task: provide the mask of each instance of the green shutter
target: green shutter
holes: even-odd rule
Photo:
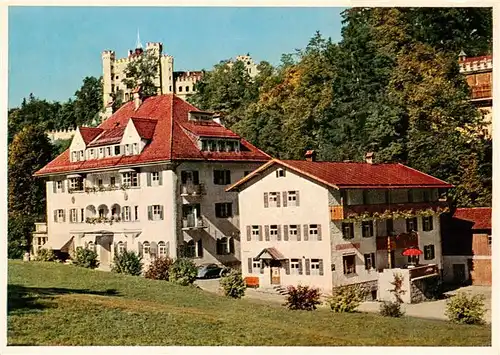
[[[322,275],[320,276],[324,275],[324,272],[323,259],[319,259],[319,275]]]
[[[265,239],[266,241],[270,241],[270,227],[269,225],[265,225]]]
[[[252,268],[253,262],[252,258],[248,258],[248,273],[251,274],[252,274]]]
[[[305,271],[306,275],[310,275],[310,259],[306,259],[305,262]]]
[[[276,192],[276,207],[280,207],[281,203],[280,204],[281,198],[281,194],[278,192]]]
[[[252,236],[251,233],[251,226],[247,226],[246,229],[247,237],[247,241],[251,241]]]
[[[295,191],[296,193],[296,206],[300,206],[299,197],[299,191]]]
[[[290,261],[291,260],[287,259],[285,261],[285,270],[287,275],[290,275]]]
[[[268,208],[269,207],[269,203],[268,194],[267,192],[265,193],[264,194],[264,208]]]
[[[152,206],[148,206],[148,220],[153,220]]]
[[[304,241],[308,241],[309,239],[309,232],[307,223],[306,225],[305,223],[303,227],[304,229]],[[300,229],[300,226],[298,226],[298,229]]]
[[[287,191],[284,191],[283,194],[283,207],[287,207]]]
[[[152,173],[151,172],[147,172],[147,186],[151,186]]]
[[[298,271],[299,275],[302,275],[303,273],[303,266],[302,259],[299,259],[299,267]]]
[[[284,241],[288,241],[289,240],[288,229],[288,225],[284,225],[283,228],[283,237]]]
[[[322,241],[322,233],[321,224],[318,224],[317,226],[317,230],[318,234],[317,235],[317,239],[318,241]]]
[[[160,207],[160,219],[163,220],[164,218],[164,209],[162,204]]]
[[[54,194],[57,193],[57,187],[56,189],[57,183],[57,181],[53,181],[52,184],[53,188],[53,192]]]
[[[158,172],[159,176],[159,185],[161,186],[163,181],[162,177],[163,175],[163,171],[160,171]]]
[[[277,231],[277,241],[281,241],[281,225],[278,225],[277,228],[278,228]]]
[[[297,231],[297,241],[301,241],[301,227],[300,225],[296,225]]]
[[[65,190],[65,186],[66,180],[63,180],[62,182],[61,180],[62,190],[61,190],[64,194]]]

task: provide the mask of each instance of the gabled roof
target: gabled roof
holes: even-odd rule
[[[104,131],[100,128],[88,127],[80,127],[79,130],[82,137],[86,145],[94,139],[100,134]]]
[[[472,229],[477,230],[491,229],[491,221],[492,209],[489,207],[481,207],[477,208],[457,208],[453,216],[455,218],[468,221],[473,222]]]
[[[125,127],[117,127],[108,130],[104,130],[103,133],[98,136],[88,144],[87,143],[87,147],[94,147],[112,144],[115,144],[120,143],[124,133]]]
[[[248,175],[228,188],[227,191],[236,189],[246,182],[256,177],[269,168],[274,165],[279,165],[306,176],[316,181],[337,189],[377,189],[418,188],[449,188],[454,186],[443,181],[399,163],[383,164],[374,164],[351,162],[323,162],[299,160],[281,160],[273,159]]]
[[[197,108],[172,94],[148,97],[136,111],[133,100],[124,105],[98,127],[99,133],[106,131],[102,136],[110,139],[120,133],[120,129],[124,129],[129,120],[132,118],[141,137],[150,138],[150,143],[145,146],[141,154],[136,155],[113,157],[74,162],[70,162],[69,149],[57,157],[40,170],[34,174],[40,176],[77,171],[84,171],[127,166],[139,165],[156,162],[194,160],[260,162],[265,162],[271,159],[268,155],[246,141],[241,139],[241,152],[204,152],[200,151],[195,140],[185,131],[196,130],[188,120],[188,111],[199,111]],[[215,122],[210,127],[216,137],[225,137],[228,130]]]

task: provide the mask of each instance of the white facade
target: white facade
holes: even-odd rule
[[[384,203],[385,191],[379,190],[344,190],[345,198],[341,198],[341,191],[330,187],[285,167],[275,164],[264,170],[256,177],[250,178],[240,190],[239,197],[241,240],[241,263],[244,277],[259,278],[259,287],[284,286],[301,284],[317,287],[328,293],[335,286],[347,284],[363,283],[376,286],[381,272],[388,267],[388,250],[377,250],[377,237],[385,237],[389,234],[385,220],[375,220],[370,222],[373,226],[370,234],[362,235],[363,222],[353,222],[351,227],[353,231],[352,236],[343,234],[343,220],[333,220],[329,208],[336,206],[364,205],[363,194],[370,204]],[[418,246],[420,250],[426,251],[426,255],[420,255],[419,264],[435,264],[442,268],[439,216],[435,213],[432,217],[432,230],[423,231],[423,217],[417,217],[418,239]],[[403,248],[396,248],[392,262],[392,268],[404,267],[408,262],[408,257],[401,255]],[[407,203],[408,189],[389,191],[392,203]],[[393,236],[408,232],[406,219],[400,218],[393,221]],[[413,203],[423,202],[423,190],[415,189]],[[438,201],[437,189],[428,190],[432,201]],[[300,240],[289,232],[295,227],[300,227]],[[270,199],[271,194],[276,192],[279,197],[279,206]],[[277,226],[279,231],[277,236],[267,232]],[[295,192],[296,201],[289,200],[290,192]],[[281,254],[274,258],[270,255],[276,251]],[[272,248],[270,252],[266,252],[267,248]],[[292,267],[298,264],[298,269]],[[283,204],[285,197],[287,204]]]

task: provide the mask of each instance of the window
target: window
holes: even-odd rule
[[[390,219],[386,219],[386,231],[388,235],[393,235],[394,233],[394,226],[393,222],[394,222],[392,218]]]
[[[350,275],[355,274],[356,270],[355,265],[355,256],[354,254],[352,255],[344,255],[343,258],[344,274],[346,275]]]
[[[106,156],[111,156],[111,147],[107,147],[106,150]]]
[[[135,214],[134,215],[134,220],[137,220],[135,221],[139,220],[138,211],[138,206],[135,206],[134,208],[135,212],[134,210]]]
[[[310,264],[310,274],[313,275],[320,275],[320,259],[311,259]]]
[[[131,211],[129,206],[124,206],[123,209],[123,220],[126,221],[130,221],[131,219]]]
[[[435,250],[434,245],[431,244],[429,245],[424,246],[424,259],[427,260],[431,260],[435,258]]]
[[[214,184],[219,185],[227,185],[231,183],[231,179],[230,172],[229,170],[214,170]]]
[[[433,229],[433,216],[426,216],[422,218],[423,226],[423,231],[432,231]]]
[[[317,224],[310,224],[309,227],[309,240],[318,240],[318,233],[319,235],[318,229],[319,229]]]
[[[179,86],[178,88],[178,92],[182,92],[182,86]]]
[[[62,192],[63,190],[63,181],[56,181],[56,191],[58,192]]]
[[[229,248],[228,239],[225,237],[217,239],[216,245],[216,249],[217,255],[225,255],[229,254]]]
[[[415,217],[407,219],[406,218],[406,222],[407,232],[416,231],[418,231],[417,222],[417,218]]]
[[[80,160],[84,160],[84,151],[82,150],[78,153],[80,153],[79,156]]]
[[[270,192],[269,195],[268,200],[269,206],[274,207],[275,207],[279,204],[277,202],[278,200],[278,193],[276,192]]]
[[[99,148],[99,158],[100,158],[104,157],[104,148]]]
[[[54,220],[56,223],[60,223],[65,222],[65,214],[63,209],[58,209],[54,211]]]
[[[254,270],[260,270],[261,268],[261,260],[253,260],[252,263],[252,269],[253,273],[259,273]]]
[[[258,241],[260,236],[260,229],[258,225],[253,225],[251,231],[252,235],[252,239]]]
[[[151,173],[151,177],[152,185],[154,186],[158,186],[160,183],[160,172],[153,172]]]
[[[365,268],[366,270],[375,269],[375,253],[370,253],[368,254],[364,254]]]
[[[77,209],[70,209],[70,223],[77,223]]]
[[[194,258],[196,255],[196,243],[193,241],[195,240],[189,240],[191,241],[187,242],[185,251],[186,257],[190,258]]]
[[[121,151],[120,147],[121,146],[117,145],[115,146],[114,147],[114,155],[120,155]]]
[[[130,155],[131,151],[130,153],[130,146],[131,145],[127,144],[125,146],[125,155]]]
[[[158,243],[158,255],[159,257],[163,257],[167,256],[167,248],[165,244],[165,242],[161,241],[159,242]]]
[[[151,212],[151,220],[163,220],[163,206],[159,205],[152,205],[154,206],[150,206]]]
[[[270,234],[271,239],[272,239],[276,240],[278,235],[278,226],[276,225],[270,225],[269,236]]]
[[[144,243],[143,241],[142,247],[142,251],[144,255],[149,255],[150,253],[150,243],[146,241]]]
[[[373,237],[373,221],[363,221],[362,224],[362,236],[366,238],[371,237]]]
[[[134,143],[133,146],[133,154],[138,154],[138,143]]]
[[[110,185],[112,186],[116,186],[116,178],[114,177],[110,177]]]
[[[138,185],[138,177],[136,172],[127,172],[122,174],[122,182],[124,185],[137,187]]]
[[[83,178],[79,177],[75,178],[73,178],[69,179],[69,186],[71,191],[82,191],[83,189]]]
[[[186,86],[185,89],[186,92],[189,92],[189,86]]]
[[[290,225],[289,228],[289,232],[290,240],[297,240],[298,232],[298,226],[296,225]]]
[[[300,274],[299,268],[300,270],[300,264],[299,259],[291,259],[290,264],[290,266],[291,274],[298,275]]]
[[[102,179],[98,179],[97,185],[99,186],[97,187],[102,187],[103,185],[103,180]]]
[[[75,151],[73,151],[71,155],[72,156],[71,160],[73,161],[77,161],[77,152]]]
[[[232,209],[232,203],[216,203],[215,206],[215,214],[217,218],[226,218],[231,217],[233,216]]]
[[[213,140],[209,140],[208,143],[208,150],[211,151],[217,151],[217,142]]]
[[[427,188],[426,190],[423,190],[423,201],[425,202],[429,202],[431,198],[430,199],[431,195],[430,192]]]
[[[94,158],[94,149],[90,149],[89,154],[90,154],[90,158]]]
[[[288,191],[287,196],[287,200],[288,206],[298,206],[298,191]]]
[[[283,169],[277,169],[276,172],[276,176],[277,178],[284,177],[285,177],[285,170]]]
[[[350,239],[354,238],[354,228],[353,223],[342,223],[342,230],[343,238],[346,239]]]
[[[492,236],[490,235],[488,235],[487,238],[488,245],[491,246],[492,244]]]

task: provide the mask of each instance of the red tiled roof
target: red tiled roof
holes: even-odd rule
[[[474,230],[491,229],[491,219],[492,209],[489,207],[482,207],[478,208],[457,208],[453,216],[455,218],[469,221],[474,222],[472,229]]]
[[[270,157],[246,141],[241,139],[242,148],[241,152],[201,152],[195,142],[190,138],[185,130],[189,130],[188,111],[199,111],[197,108],[172,94],[155,96],[145,99],[141,106],[136,110],[133,102],[129,102],[124,105],[98,127],[109,135],[113,135],[118,132],[118,128],[124,129],[129,119],[133,119],[140,135],[146,137],[151,136],[151,141],[143,150],[140,155],[124,156],[73,162],[69,158],[69,149],[61,154],[36,173],[37,176],[76,171],[83,171],[103,168],[127,166],[155,162],[175,160],[205,160],[228,161],[243,161],[266,162]],[[219,127],[219,132],[223,134],[227,130],[216,123]],[[149,121],[155,121],[155,127]]]
[[[98,136],[86,146],[90,147],[94,147],[106,145],[111,144],[116,144],[120,142],[123,136],[124,131],[126,127],[118,127],[103,131],[103,133]]]
[[[484,56],[471,57],[467,57],[463,60],[460,60],[461,63],[470,62],[480,61],[485,60],[492,60],[492,55],[486,55]]]
[[[84,141],[86,145],[87,144],[97,137],[97,136],[103,132],[103,130],[99,128],[87,127],[80,127],[79,130]]]
[[[198,123],[186,122],[183,127],[196,135],[202,137],[215,137],[236,138],[240,138],[237,134],[228,129],[213,121],[208,122]]]
[[[376,164],[345,162],[322,162],[299,160],[280,160],[274,159],[259,168],[231,186],[227,190],[233,189],[247,181],[274,164],[278,164],[307,176],[315,180],[335,188],[350,188],[354,189],[359,188],[369,189],[388,188],[450,188],[452,185],[426,174],[406,166],[398,163],[384,164]]]

